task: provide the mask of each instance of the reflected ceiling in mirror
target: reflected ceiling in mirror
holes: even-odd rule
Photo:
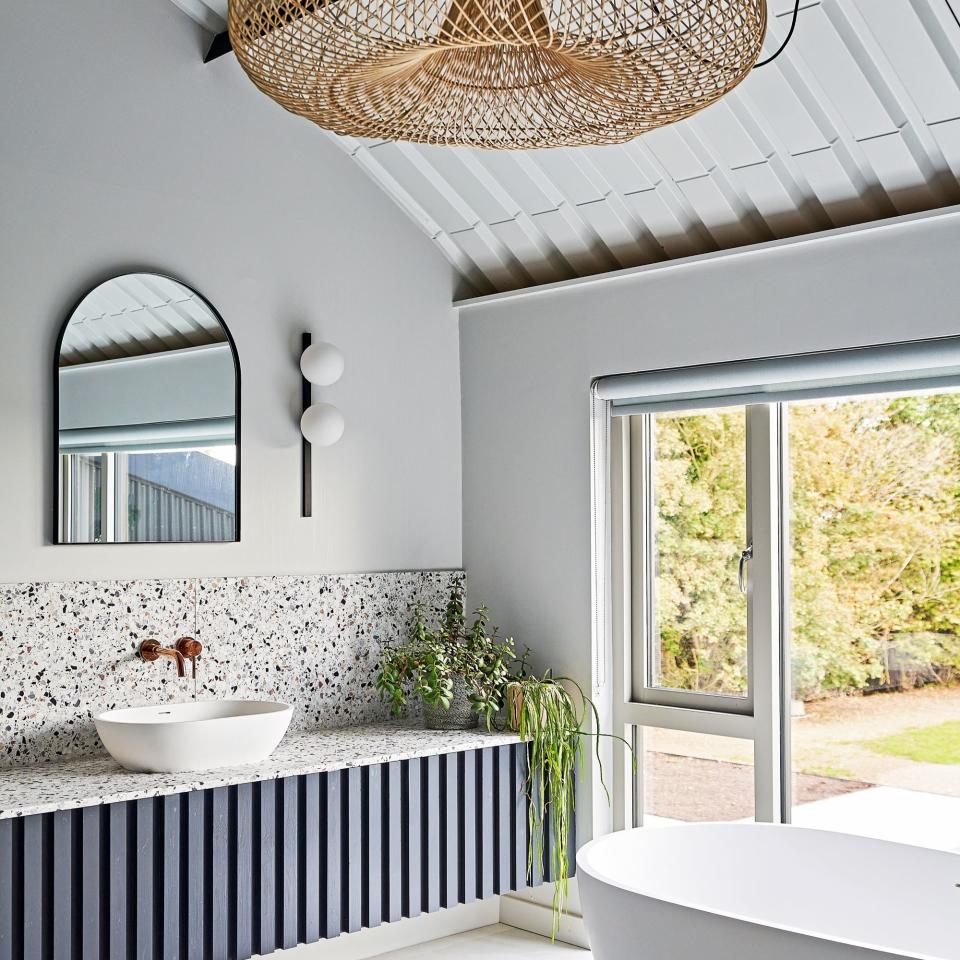
[[[239,366],[230,334],[215,309],[202,296],[179,281],[147,272],[114,277],[87,293],[63,326],[56,359],[57,400],[56,449],[57,489],[55,527],[60,543],[222,542],[239,540]]]

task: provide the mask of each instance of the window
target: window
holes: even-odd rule
[[[787,412],[790,475],[788,560],[792,585],[786,645],[789,656],[789,732],[793,822],[960,851],[960,416],[960,393],[948,393],[895,395],[789,404]]]
[[[728,550],[729,541],[746,544],[746,416],[744,406],[712,411],[654,415],[636,422],[641,457],[650,461],[651,522],[649,553],[652,564],[652,581],[644,595],[650,599],[652,621],[648,632],[647,671],[644,685],[655,690],[687,691],[744,698],[748,694],[747,629],[747,603],[737,581],[738,549]],[[649,456],[644,448],[645,441],[650,445]]]
[[[236,446],[229,445],[200,448],[60,453],[64,511],[61,520],[65,542],[189,542],[232,541],[236,539],[235,482]]]
[[[659,826],[680,822],[753,820],[755,815],[753,754],[753,742],[749,740],[652,727],[642,728],[642,767],[645,825]]]
[[[789,821],[960,850],[960,536],[960,343],[952,341],[822,355],[614,378],[599,383],[598,396],[609,401],[613,543],[615,724],[639,747],[640,772],[631,778],[628,765],[619,766],[625,823],[704,819]]]

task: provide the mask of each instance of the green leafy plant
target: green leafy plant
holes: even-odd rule
[[[524,787],[527,798],[529,823],[528,870],[532,870],[534,862],[547,864],[555,883],[553,898],[553,932],[555,936],[568,899],[571,834],[575,815],[576,771],[583,769],[585,740],[592,740],[599,766],[601,736],[613,736],[629,747],[622,738],[600,732],[599,715],[595,705],[574,680],[553,677],[549,670],[541,676],[528,673],[529,649],[518,659],[513,639],[498,640],[496,629],[490,630],[486,607],[476,609],[473,624],[467,627],[462,586],[454,587],[439,625],[430,629],[422,606],[417,604],[409,640],[384,647],[375,687],[399,716],[412,695],[432,707],[449,708],[454,696],[454,681],[461,678],[468,688],[470,705],[492,729],[495,717],[505,705],[508,724],[528,744],[528,775]]]
[[[528,854],[528,871],[535,862],[547,864],[554,879],[552,932],[555,937],[568,897],[570,854],[569,843],[575,810],[577,768],[584,770],[584,741],[591,738],[596,754],[599,774],[603,785],[599,738],[609,735],[631,747],[623,738],[600,732],[599,715],[595,705],[576,682],[566,678],[553,678],[549,670],[542,676],[527,676],[524,669],[521,675],[509,683],[507,690],[508,722],[528,745],[528,774],[525,786],[528,802],[529,833]],[[544,849],[545,826],[549,823],[550,849]],[[579,705],[567,688],[575,690]],[[592,732],[587,721],[592,717]]]
[[[440,623],[436,628],[430,630],[422,605],[416,605],[410,639],[383,649],[376,685],[381,697],[390,703],[395,714],[401,714],[411,696],[419,698],[431,707],[449,709],[454,696],[454,682],[458,677],[465,682],[472,709],[491,727],[495,715],[501,708],[510,668],[515,659],[513,638],[498,639],[496,628],[490,630],[487,608],[481,605],[475,612],[473,623],[468,627],[464,611],[463,587],[457,584],[452,590]]]

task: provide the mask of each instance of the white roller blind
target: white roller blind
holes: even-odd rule
[[[597,397],[613,403],[613,415],[785,401],[851,395],[960,387],[960,336],[835,351],[739,361],[598,378],[594,386]]]
[[[235,416],[235,367],[230,345],[223,343],[112,360],[61,367],[59,373],[61,431],[141,424],[160,424],[231,417]]]

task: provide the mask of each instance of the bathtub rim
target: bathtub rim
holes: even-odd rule
[[[609,833],[587,842],[577,850],[576,861],[578,876],[581,872],[594,880],[641,897],[721,918],[725,918],[811,938],[868,950],[905,960],[955,960],[947,956],[917,952],[891,952],[890,946],[839,936],[828,935],[811,929],[785,923],[769,922],[743,913],[713,909],[688,900],[660,895],[634,884],[621,882],[610,877],[589,863],[590,850],[620,833],[632,833],[654,830],[659,833],[675,830],[692,832],[734,828],[799,831],[832,837],[843,836],[922,851],[951,855],[949,851],[940,851],[932,848],[846,833],[790,824],[779,824],[755,821],[746,823],[728,822],[689,822],[650,827],[639,827]],[[958,858],[958,873],[960,873],[960,854],[951,854]]]

